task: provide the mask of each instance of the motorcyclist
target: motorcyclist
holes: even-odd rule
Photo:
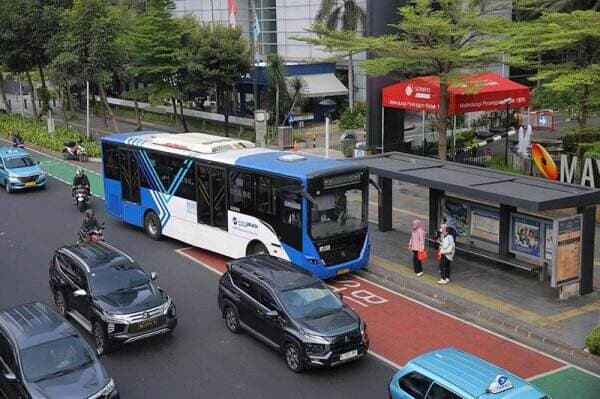
[[[90,189],[90,185],[88,177],[84,173],[83,169],[79,168],[81,169],[77,169],[76,174],[73,179],[72,188],[72,194],[74,199],[74,197],[75,189],[81,187],[85,189],[88,195],[89,195]]]
[[[87,237],[90,232],[95,230],[98,231],[102,228],[101,227],[96,218],[93,210],[91,209],[86,210],[84,218],[81,226],[80,231],[84,237]]]
[[[24,141],[19,132],[14,132],[13,135],[13,146],[16,147],[17,147],[24,144]]]

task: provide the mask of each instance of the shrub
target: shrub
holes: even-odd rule
[[[497,170],[517,174],[523,174],[523,171],[510,165],[505,165],[505,155],[494,155],[491,160],[486,163],[487,167]]]
[[[352,111],[349,107],[343,112],[340,118],[340,129],[357,129],[365,127],[366,119],[366,106],[362,103],[357,103]]]
[[[566,152],[571,153],[576,153],[578,147],[582,144],[587,144],[596,142],[600,142],[600,127],[590,127],[582,129],[569,129],[566,134],[563,138],[563,145]]]
[[[591,353],[596,355],[600,355],[600,325],[599,325],[586,337],[585,341],[586,345],[589,349]]]
[[[78,132],[72,129],[57,127],[54,134],[49,134],[45,123],[23,118],[18,115],[0,114],[0,135],[10,136],[13,132],[19,132],[25,141],[26,145],[30,143],[50,150],[59,151],[63,150],[63,141],[68,140],[82,140],[90,157],[100,157],[100,149],[98,143],[92,139],[87,139]]]

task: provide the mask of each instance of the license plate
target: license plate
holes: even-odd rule
[[[357,356],[358,354],[358,350],[352,350],[352,351],[344,353],[340,355],[340,361],[343,361],[351,359]]]
[[[340,275],[349,273],[350,271],[350,269],[348,268],[342,268],[344,269],[339,269],[336,273],[336,275]]]
[[[26,185],[24,186],[29,187],[34,187],[36,186],[36,182],[28,182],[24,184]]]
[[[146,329],[154,327],[158,324],[158,320],[156,319],[152,320],[148,320],[137,323],[137,329],[140,330]]]

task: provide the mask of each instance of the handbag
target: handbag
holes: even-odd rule
[[[417,254],[417,258],[419,261],[423,261],[427,259],[428,258],[428,254],[427,251],[423,250],[419,250]]]
[[[435,257],[436,261],[441,261],[442,255],[440,251],[437,251]]]

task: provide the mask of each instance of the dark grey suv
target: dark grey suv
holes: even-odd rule
[[[287,366],[294,372],[299,372],[310,366],[333,366],[360,358],[367,352],[369,345],[366,323],[320,280],[308,272],[280,258],[261,255],[229,261],[227,272],[221,277],[219,285],[218,303],[228,329],[235,334],[243,330],[284,354]]]
[[[34,399],[69,399],[73,398],[116,399],[120,397],[114,383],[89,346],[68,322],[47,305],[38,302],[16,306],[0,311],[0,398],[5,399],[29,398]]]
[[[116,344],[127,344],[151,337],[173,332],[177,324],[177,318],[175,305],[169,296],[159,287],[155,285],[156,273],[148,274],[128,255],[104,242],[95,242],[62,247],[57,249],[50,263],[50,285],[58,310],[63,316],[72,318],[95,337],[97,355],[113,350]]]

